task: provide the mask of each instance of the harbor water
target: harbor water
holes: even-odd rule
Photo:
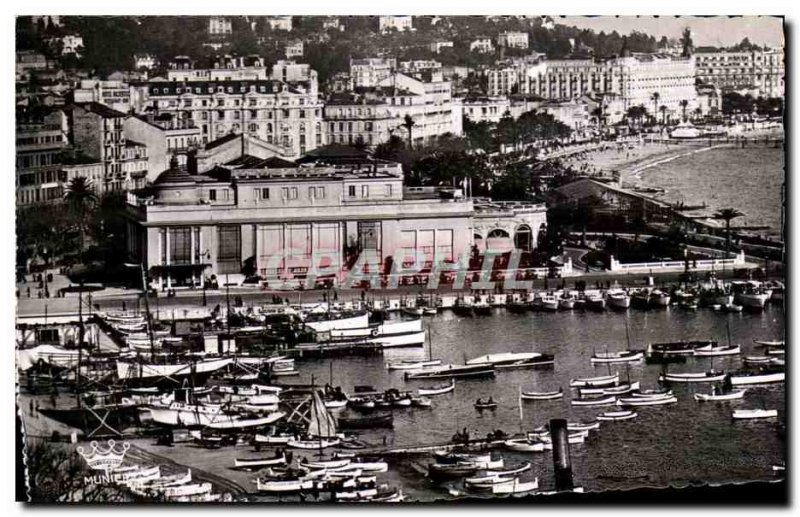
[[[708,205],[704,212],[710,213],[723,208],[736,208],[746,215],[731,222],[733,226],[769,226],[768,233],[778,234],[780,230],[781,204],[781,186],[784,180],[784,148],[768,147],[763,144],[751,144],[744,148],[723,147],[699,150],[688,150],[674,159],[662,160],[659,164],[640,169],[635,175],[638,182],[647,187],[663,188],[667,191],[660,199],[672,203],[681,202],[689,206]]]
[[[623,380],[640,381],[642,390],[657,388],[661,366],[640,362],[625,366],[591,365],[591,353],[626,349],[626,321],[630,337],[630,348],[643,348],[654,342],[715,339],[726,345],[729,325],[732,344],[742,344],[741,356],[687,359],[685,364],[670,364],[669,372],[701,372],[710,368],[730,370],[741,369],[743,356],[764,354],[752,341],[783,339],[784,318],[780,305],[768,305],[764,312],[731,314],[705,309],[691,312],[671,307],[660,311],[523,313],[517,314],[495,308],[493,316],[460,317],[447,310],[425,320],[431,336],[432,353],[425,347],[386,350],[384,356],[299,360],[300,375],[291,383],[330,382],[351,393],[355,385],[369,385],[381,390],[394,387],[402,391],[447,383],[441,380],[404,380],[403,372],[386,370],[385,363],[389,360],[433,357],[445,363],[463,364],[465,360],[489,353],[533,351],[555,355],[555,366],[548,369],[498,370],[494,378],[456,381],[455,392],[433,397],[433,407],[394,410],[394,429],[362,431],[361,439],[376,446],[399,447],[448,442],[456,431],[466,428],[473,437],[482,437],[498,428],[510,434],[530,430],[558,417],[570,421],[591,420],[614,406],[571,408],[569,382],[572,378],[605,375],[619,371]],[[629,421],[603,422],[584,444],[571,445],[575,484],[587,490],[625,489],[643,486],[679,486],[774,479],[771,466],[785,460],[785,443],[778,430],[785,421],[785,393],[783,383],[750,387],[741,401],[696,403],[692,393],[710,393],[709,383],[672,385],[677,404],[637,408],[638,418]],[[411,501],[451,497],[411,467],[402,459],[382,478],[401,486]],[[502,453],[508,465],[533,461],[532,476],[539,476],[541,490],[553,489],[551,453]],[[567,392],[561,401],[524,401],[520,420],[519,391],[553,391],[561,387]],[[734,409],[779,409],[779,419],[732,421],[731,414]],[[499,405],[495,411],[477,412],[472,405],[477,399],[491,396]],[[431,460],[418,460],[423,467]]]

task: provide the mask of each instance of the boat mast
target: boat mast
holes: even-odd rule
[[[521,434],[523,432],[524,420],[523,412],[522,395],[521,384],[519,387],[518,406],[519,406],[520,426],[520,430]]]
[[[81,281],[79,293],[79,309],[78,313],[79,319],[78,355],[78,359],[76,373],[76,383],[75,390],[77,406],[80,409],[82,404],[81,400],[80,385],[80,372],[82,360],[82,346],[84,339],[84,328],[82,316],[82,295],[83,283]]]
[[[144,264],[140,262],[140,267],[142,279],[142,287],[146,313],[148,334],[150,345],[151,361],[155,362],[153,332],[151,315],[149,307],[148,292]]]

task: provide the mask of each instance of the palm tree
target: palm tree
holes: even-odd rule
[[[74,177],[69,183],[64,197],[72,214],[76,217],[79,234],[80,252],[82,253],[84,249],[85,232],[87,221],[87,214],[89,210],[97,201],[97,196],[91,181],[85,177]]]
[[[679,102],[682,109],[682,121],[685,122],[686,120],[686,110],[688,106],[688,100],[684,99]]]
[[[652,101],[653,99],[654,105],[654,119],[656,118],[658,109],[658,102],[660,98],[660,94],[658,92],[654,92],[651,96]]]
[[[412,127],[416,124],[412,117],[407,113],[404,118],[403,126],[405,127],[408,133],[408,137],[409,149],[413,149],[412,136]]]
[[[661,111],[662,121],[662,125],[665,125],[666,123],[666,116],[667,108],[665,105],[661,105],[659,108],[660,113]]]
[[[730,242],[731,238],[730,231],[730,223],[732,219],[740,217],[744,215],[743,213],[733,208],[728,208],[722,209],[714,213],[712,217],[716,219],[724,220],[726,224],[726,259],[730,254]]]

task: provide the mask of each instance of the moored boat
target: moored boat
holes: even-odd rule
[[[417,393],[420,396],[431,396],[445,394],[453,391],[455,386],[455,381],[453,378],[450,383],[451,384],[433,387],[428,387],[418,388]]]
[[[249,468],[267,466],[286,464],[286,456],[282,453],[273,457],[263,458],[235,458],[234,464],[235,468]]]
[[[386,368],[389,370],[419,370],[427,367],[440,366],[442,361],[437,359],[435,360],[422,361],[412,360],[405,360],[386,363]]]
[[[390,414],[377,415],[373,415],[362,417],[357,417],[347,418],[341,417],[336,420],[340,429],[358,429],[381,428],[389,428],[393,427],[393,416]]]
[[[762,367],[756,370],[746,370],[733,372],[729,375],[732,386],[755,384],[760,384],[781,382],[785,382],[785,371],[783,368],[771,367]]]
[[[730,355],[738,355],[741,351],[741,347],[738,345],[729,345],[723,346],[696,349],[693,351],[693,355],[699,357],[725,356]]]
[[[644,357],[644,350],[623,350],[625,351],[613,352],[598,352],[593,354],[591,358],[591,363],[599,363],[603,364],[608,363],[619,363],[641,361]]]
[[[627,410],[622,411],[611,411],[603,413],[597,417],[597,420],[602,421],[616,421],[632,419],[638,416],[636,412]]]
[[[574,379],[570,380],[570,387],[597,387],[610,386],[619,382],[619,374],[617,373],[613,375],[593,377]]]
[[[706,401],[725,401],[742,399],[747,390],[745,389],[732,391],[725,393],[718,393],[712,389],[712,393],[708,394],[694,393],[694,399],[699,402]]]
[[[671,397],[665,397],[643,398],[639,397],[621,398],[615,403],[619,406],[647,406],[671,404],[677,402],[677,398],[673,396]]]
[[[605,397],[601,396],[602,397],[596,397],[576,399],[571,399],[571,405],[576,406],[598,406],[614,404],[617,400],[616,397],[612,396]]]
[[[404,374],[406,379],[426,379],[449,378],[477,378],[494,376],[495,372],[494,366],[490,364],[471,365],[458,366],[450,365],[439,368]]]
[[[558,388],[560,389],[556,391],[544,392],[522,392],[520,396],[524,400],[550,400],[562,398],[564,393],[562,388]]]
[[[521,439],[512,439],[504,441],[504,447],[510,451],[521,452],[542,452],[546,451],[544,442],[535,441],[531,441],[526,438]]]
[[[525,482],[519,481],[519,478],[514,478],[511,483],[505,483],[497,484],[492,486],[492,493],[496,495],[528,493],[537,490],[539,486],[537,477],[533,481]]]
[[[666,383],[672,382],[677,383],[688,383],[715,382],[722,381],[727,374],[723,371],[718,371],[710,370],[705,372],[689,373],[664,373],[659,375],[659,382]]]
[[[773,409],[741,409],[739,410],[734,410],[732,414],[732,419],[750,419],[773,418],[778,416],[778,411]]]

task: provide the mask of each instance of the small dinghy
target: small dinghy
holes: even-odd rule
[[[582,397],[588,395],[623,395],[639,389],[640,383],[638,382],[622,384],[616,386],[593,388],[578,388],[579,392]]]
[[[723,371],[717,371],[711,370],[706,372],[692,373],[667,373],[659,375],[659,382],[688,383],[711,382],[716,382],[724,380],[726,373]]]
[[[633,411],[612,411],[610,412],[606,412],[600,415],[598,415],[597,420],[602,421],[618,421],[632,419],[637,417],[639,415]]]
[[[694,393],[694,399],[699,402],[708,401],[724,401],[742,399],[744,395],[747,390],[743,389],[741,390],[733,391],[726,393],[716,393],[712,390],[712,394],[708,394]]]
[[[433,479],[450,479],[466,477],[475,475],[479,469],[479,468],[471,464],[437,464],[429,464],[428,475]]]
[[[573,406],[598,406],[614,404],[617,399],[613,396],[606,397],[598,397],[575,399],[570,400]]]
[[[673,396],[671,397],[636,398],[636,397],[618,399],[616,404],[619,406],[647,406],[671,404],[677,402],[677,398]]]
[[[618,383],[619,379],[619,374],[605,376],[574,379],[570,380],[570,387],[599,387],[610,386]]]
[[[607,364],[616,363],[635,362],[644,359],[644,350],[624,350],[626,351],[614,352],[601,352],[593,354],[590,361],[594,364]]]
[[[512,494],[517,494],[528,493],[537,490],[539,486],[538,478],[534,478],[534,481],[525,482],[519,481],[519,478],[515,478],[509,483],[505,483],[497,484],[492,486],[492,493],[497,495]]]
[[[467,478],[464,481],[464,487],[471,490],[479,490],[490,489],[499,484],[514,482],[514,477],[506,477],[495,475]]]
[[[740,345],[727,345],[729,346],[711,347],[704,349],[695,349],[692,354],[697,357],[708,357],[721,356],[736,355],[740,354],[741,350]]]
[[[282,453],[279,455],[267,458],[235,458],[235,468],[240,469],[278,465],[286,464],[286,456]]]
[[[641,398],[650,398],[667,397],[671,397],[673,394],[672,390],[666,389],[653,389],[649,390],[645,390],[632,393],[631,394],[632,397]]]
[[[732,414],[732,419],[754,419],[773,418],[778,416],[778,411],[773,409],[772,410],[764,409],[743,409],[741,410],[734,410]]]
[[[418,388],[417,392],[419,396],[428,396],[445,394],[453,391],[455,386],[455,380],[451,380],[451,383],[447,385],[442,385],[434,387],[428,387]]]
[[[311,439],[305,439],[293,438],[287,441],[287,446],[300,449],[320,449],[339,445],[341,439],[335,438]]]
[[[559,399],[563,397],[563,390],[561,387],[558,391],[544,392],[522,392],[520,397],[524,400],[548,400]]]
[[[775,358],[767,356],[747,356],[742,360],[746,364],[768,364]]]
[[[491,399],[484,401],[480,399],[477,400],[474,405],[475,409],[480,410],[493,410],[497,408],[498,404]]]
[[[526,438],[521,439],[516,439],[506,440],[504,443],[504,447],[508,450],[516,452],[546,452],[545,443],[537,441],[531,441]]]
[[[776,341],[756,340],[754,339],[753,341],[755,345],[763,347],[785,347],[785,340]]]
[[[489,469],[485,471],[488,475],[501,476],[509,476],[521,473],[530,470],[533,465],[529,462],[520,465],[515,467],[504,469]]]

